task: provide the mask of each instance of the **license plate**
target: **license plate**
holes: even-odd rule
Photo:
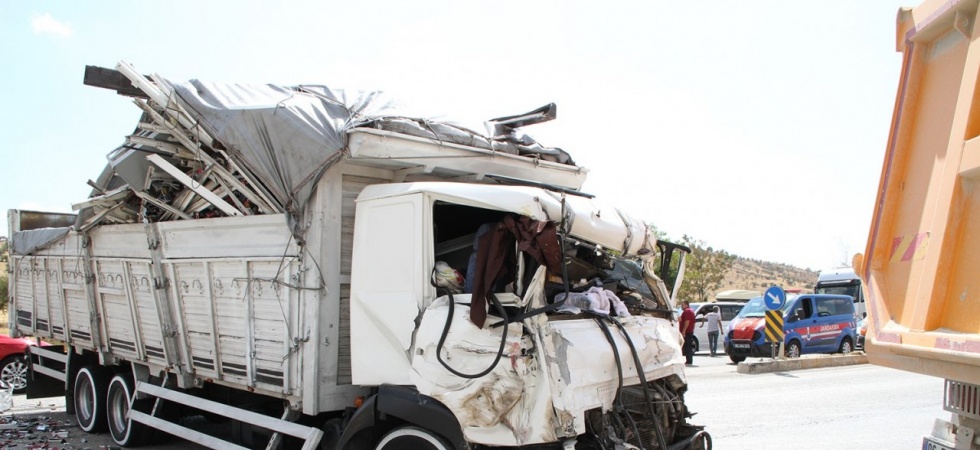
[[[750,343],[741,343],[735,342],[737,343],[733,343],[733,347],[736,349],[749,349],[750,347]]]

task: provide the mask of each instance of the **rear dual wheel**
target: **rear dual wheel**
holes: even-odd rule
[[[130,404],[138,411],[148,413],[152,407],[152,400],[137,400],[134,404],[131,400],[135,394],[133,376],[129,373],[112,375],[108,370],[100,366],[90,365],[80,369],[75,378],[73,401],[77,422],[82,431],[89,433],[96,433],[108,430],[114,442],[121,446],[135,446],[147,443],[157,433],[147,426],[129,419]]]
[[[105,431],[107,426],[106,417],[106,394],[108,386],[108,376],[105,370],[99,366],[85,366],[80,369],[76,375],[74,386],[73,402],[75,409],[77,422],[82,431],[89,433],[96,433]]]
[[[122,446],[138,446],[146,443],[155,435],[155,431],[144,424],[130,420],[129,415],[131,407],[138,412],[149,413],[152,409],[153,401],[149,399],[131,401],[135,395],[133,376],[129,374],[117,374],[111,380],[107,389],[106,406],[108,428],[115,444]]]

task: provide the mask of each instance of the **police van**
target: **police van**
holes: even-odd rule
[[[848,353],[853,350],[856,339],[856,320],[853,300],[851,296],[841,295],[806,294],[797,296],[789,295],[780,310],[784,321],[784,341],[785,355],[792,358],[809,353]],[[746,357],[768,357],[772,355],[772,347],[765,337],[765,318],[767,307],[762,297],[756,297],[749,301],[731,322],[725,334],[724,347],[731,360],[736,363],[743,361]]]

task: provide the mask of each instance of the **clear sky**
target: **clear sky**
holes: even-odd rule
[[[384,1],[362,2],[304,1],[170,1],[164,2],[0,1],[0,149],[3,176],[0,182],[0,207],[66,211],[90,193],[85,180],[96,178],[105,164],[105,155],[134,130],[141,112],[126,97],[81,84],[85,65],[113,67],[123,59],[142,71],[177,80],[291,84],[314,83],[335,87],[382,90],[435,116],[479,124],[485,119],[524,112],[553,101],[558,104],[558,120],[525,129],[545,145],[562,147],[591,172],[584,189],[657,226],[675,240],[686,234],[737,255],[816,269],[835,266],[864,250],[902,62],[895,50],[895,18],[899,7],[916,1],[634,1]]]

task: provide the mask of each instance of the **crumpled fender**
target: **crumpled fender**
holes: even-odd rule
[[[444,438],[458,450],[465,450],[466,444],[460,425],[452,412],[436,399],[422,394],[411,387],[388,385],[381,385],[377,394],[368,398],[355,412],[345,427],[337,448],[342,449],[361,431],[374,427],[384,422],[384,416],[391,416],[438,434]]]

